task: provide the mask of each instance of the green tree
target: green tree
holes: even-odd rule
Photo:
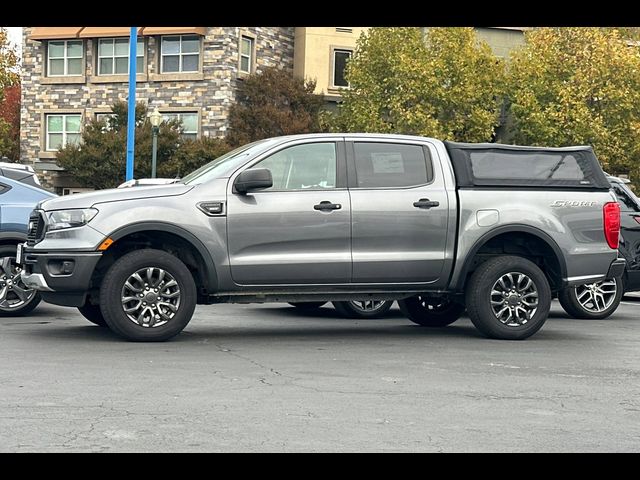
[[[478,40],[473,29],[460,27],[430,28],[425,33],[421,28],[407,27],[371,28],[358,39],[356,49],[347,67],[347,77],[351,88],[344,91],[342,104],[337,115],[330,120],[333,130],[340,131],[414,134],[459,141],[486,141],[491,140],[498,122],[502,102],[504,63],[493,55],[488,45]]]
[[[229,120],[229,131],[226,138],[228,143],[234,146],[239,146],[254,141],[269,137],[294,134],[320,132],[319,114],[324,104],[322,96],[313,94],[316,82],[312,80],[305,81],[294,77],[290,72],[274,67],[269,67],[256,74],[239,81],[235,102],[230,109]]]
[[[513,121],[511,139],[518,143],[549,146],[562,146],[580,144],[592,145],[603,166],[612,173],[633,173],[635,177],[640,174],[640,144],[638,140],[640,132],[640,53],[637,47],[631,46],[618,29],[557,27],[536,29],[526,34],[526,46],[512,54],[508,77],[510,112]]]
[[[74,176],[83,186],[96,189],[113,188],[125,180],[126,160],[127,103],[117,101],[112,107],[113,115],[106,121],[93,120],[86,123],[83,129],[81,143],[71,144],[60,149],[57,156],[57,163]],[[229,149],[222,140],[212,139],[185,140],[181,138],[182,127],[177,120],[161,123],[158,138],[157,160],[159,176],[171,178],[184,176],[185,174],[224,153]],[[152,139],[152,128],[147,115],[148,111],[145,104],[139,102],[136,106],[135,159],[134,178],[148,178],[151,174]]]

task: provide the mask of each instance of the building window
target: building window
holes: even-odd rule
[[[349,84],[345,77],[346,67],[349,60],[352,54],[352,50],[342,49],[334,49],[332,62],[333,66],[332,73],[332,87],[341,88],[349,87]]]
[[[197,72],[200,68],[200,45],[201,47],[200,37],[196,35],[183,35],[179,36],[161,36],[161,73]]]
[[[198,114],[195,112],[173,112],[169,113],[163,113],[163,119],[166,121],[176,120],[180,122],[182,127],[182,138],[195,140],[198,136]]]
[[[98,75],[125,75],[129,73],[129,38],[109,38],[107,39],[99,39],[98,46],[98,55],[97,64]],[[139,39],[137,43],[136,62],[136,74],[144,73],[144,40]]]
[[[46,116],[46,151],[54,151],[69,144],[75,144],[79,143],[81,136],[80,132],[81,128],[81,115],[77,114],[50,114]]]
[[[83,40],[62,40],[60,41],[49,41],[47,56],[48,61],[47,70],[47,76],[79,76],[83,75]]]
[[[254,39],[250,37],[242,35],[240,42],[240,72],[250,74],[253,70],[253,63]]]

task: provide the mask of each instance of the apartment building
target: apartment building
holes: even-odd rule
[[[235,90],[244,77],[268,66],[278,66],[298,77],[316,79],[316,93],[324,95],[329,107],[339,101],[341,92],[349,86],[345,76],[345,67],[356,46],[357,38],[370,27],[138,27],[136,99],[147,103],[150,109],[157,107],[166,118],[179,118],[182,122],[185,136],[195,138],[203,136],[219,137],[225,135],[229,109],[235,99]],[[129,27],[23,27],[21,132],[21,161],[33,165],[48,186],[61,195],[83,191],[82,187],[56,164],[56,152],[60,146],[79,141],[83,124],[88,120],[108,115],[113,102],[128,97]],[[477,28],[479,38],[487,40],[497,55],[504,56],[509,49],[523,42],[523,27]]]

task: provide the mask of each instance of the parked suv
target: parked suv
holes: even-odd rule
[[[625,293],[640,290],[640,200],[629,187],[630,181],[612,176],[607,176],[612,189],[616,196],[621,209],[621,232],[619,248],[620,255],[626,260],[626,268],[621,276],[594,283],[589,283],[565,289],[559,293],[558,297],[562,306],[567,313],[576,318],[593,319],[601,319],[609,317],[618,307]]]
[[[478,330],[490,338],[525,339],[539,330],[547,319],[553,292],[590,281],[595,282],[621,275],[626,262],[617,255],[621,211],[591,147],[546,148],[454,143],[414,136],[363,134],[313,134],[266,139],[239,148],[188,175],[177,184],[108,190],[43,201],[31,215],[32,226],[24,253],[23,282],[40,291],[47,302],[78,307],[90,321],[105,324],[123,338],[138,341],[161,341],[177,335],[189,323],[197,303],[238,302],[303,302],[397,300],[408,319],[422,326],[439,327],[454,323],[465,310]]]
[[[20,276],[21,269],[16,263],[16,252],[17,246],[27,240],[27,236],[29,215],[38,202],[56,196],[42,189],[32,186],[31,175],[24,175],[25,170],[18,170],[2,168],[4,174],[18,173],[14,175],[27,183],[0,175],[0,317],[7,316],[23,315],[31,311],[37,306],[41,299],[39,293],[25,286]]]

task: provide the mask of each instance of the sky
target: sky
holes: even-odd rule
[[[17,47],[18,52],[22,51],[21,50],[22,42],[22,27],[5,27],[8,32],[9,41]]]

